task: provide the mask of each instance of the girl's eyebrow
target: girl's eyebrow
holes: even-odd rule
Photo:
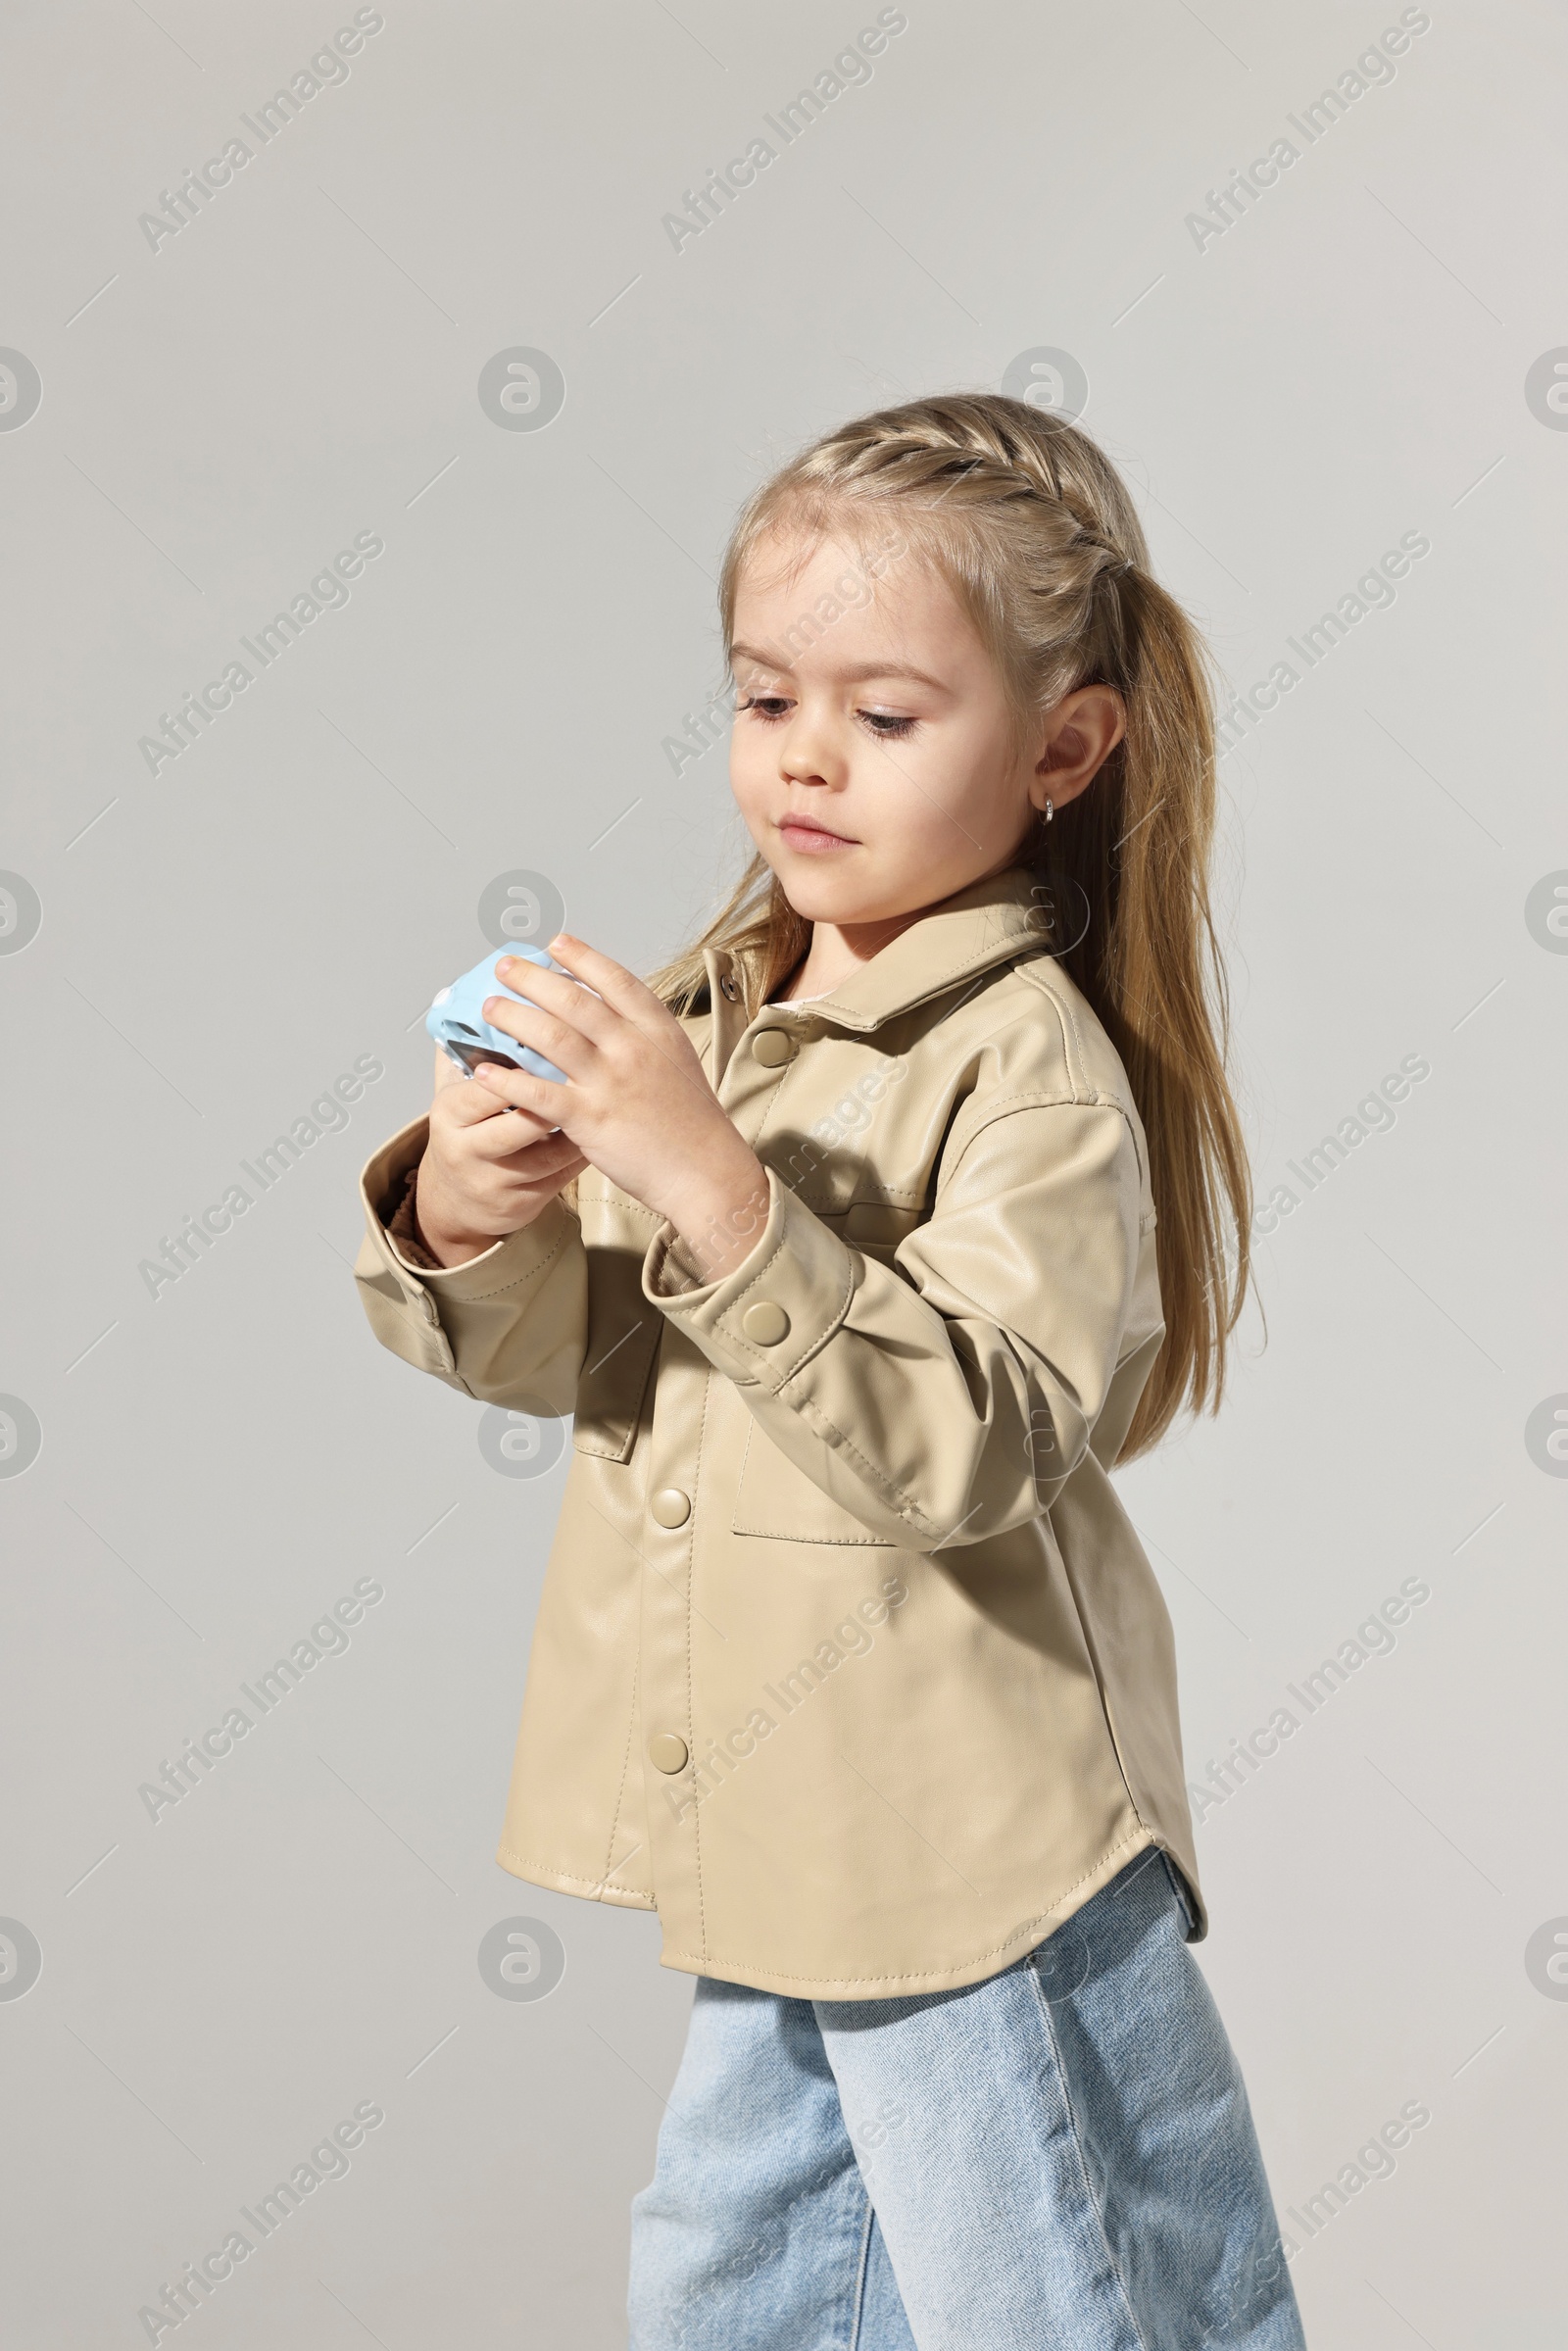
[[[858,664],[837,672],[838,677],[845,683],[861,683],[873,678],[900,678],[926,685],[939,692],[948,690],[941,681],[909,664],[890,661]],[[731,646],[731,659],[749,659],[782,675],[793,674],[791,664],[742,643]]]

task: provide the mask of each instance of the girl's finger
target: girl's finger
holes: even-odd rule
[[[571,1027],[552,1013],[507,996],[486,998],[481,1008],[484,1019],[493,1027],[544,1055],[566,1072],[569,1077],[587,1078],[597,1055],[597,1046],[580,1029]]]
[[[520,1108],[498,1103],[496,1115],[482,1123],[466,1141],[466,1148],[478,1158],[500,1164],[508,1163],[521,1152],[554,1138],[558,1130],[557,1118],[546,1119]]]
[[[585,1156],[564,1136],[529,1147],[503,1164],[505,1170],[528,1184],[563,1181],[579,1172],[588,1164]]]
[[[551,942],[551,953],[588,986],[592,987],[620,1017],[661,1053],[686,1083],[707,1089],[678,1021],[658,996],[633,974],[567,933]]]
[[[618,1016],[599,996],[584,989],[569,977],[530,964],[525,959],[514,958],[512,978],[498,966],[497,977],[523,999],[564,1021],[597,1043],[604,1041],[612,1030]]]
[[[571,1089],[557,1082],[537,1078],[522,1070],[503,1068],[485,1061],[475,1070],[475,1081],[481,1082],[507,1105],[527,1112],[543,1126],[553,1129],[564,1125]]]
[[[465,1079],[449,1061],[457,1081],[456,1087],[444,1083],[439,1090],[441,1114],[462,1127],[469,1127],[495,1118],[513,1106],[491,1087],[481,1083],[477,1078]],[[559,1122],[553,1118],[540,1121],[541,1130],[554,1126]]]
[[[496,1162],[498,1169],[528,1182],[540,1181],[550,1177],[580,1155],[575,1145],[558,1131],[552,1134],[521,1145]]]
[[[662,1021],[671,1017],[660,999],[639,978],[610,958],[569,934],[562,934],[551,942],[549,952],[577,978],[585,982],[614,1010],[644,1029],[655,1019]]]

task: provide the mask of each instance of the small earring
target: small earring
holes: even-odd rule
[[[1048,825],[1054,820],[1054,805],[1052,800],[1048,797],[1045,802],[1045,820]]]

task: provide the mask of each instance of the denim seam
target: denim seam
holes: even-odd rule
[[[862,2192],[865,2197],[865,2217],[852,2310],[852,2326],[847,2351],[859,2351],[866,2286],[868,2281],[871,2235],[874,2223],[874,2207],[862,2181]]]
[[[1086,2200],[1122,2300],[1124,2312],[1140,2351],[1152,2350],[1134,2310],[1123,2272],[1105,2230],[1103,2216],[1094,2194],[1068,2079],[1050,2007],[1036,1971],[1031,1967],[1029,1972],[1064,2101]]]

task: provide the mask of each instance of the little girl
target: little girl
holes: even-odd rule
[[[698,1977],[688,2044],[631,2232],[634,2351],[1298,2351],[1302,2337],[1241,2077],[1188,1944],[1205,1932],[1183,1780],[1169,1619],[1111,1478],[1185,1410],[1215,1406],[1248,1277],[1249,1173],[1223,1062],[1223,990],[1205,894],[1215,790],[1210,703],[1200,641],[1158,583],[1127,490],[1086,434],[1017,401],[974,394],[914,402],[845,425],[789,465],[746,508],[723,565],[720,612],[737,689],[732,786],[758,855],[722,915],[651,988],[574,936],[550,943],[567,978],[522,963],[486,1017],[565,1072],[563,1085],[489,1063],[471,1081],[438,1058],[434,1104],[369,1161],[360,1283],[373,1330],[389,1348],[479,1400],[573,1421],[574,1457],[537,1623],[500,1862],[537,1885],[660,1914],[665,1964]]]

